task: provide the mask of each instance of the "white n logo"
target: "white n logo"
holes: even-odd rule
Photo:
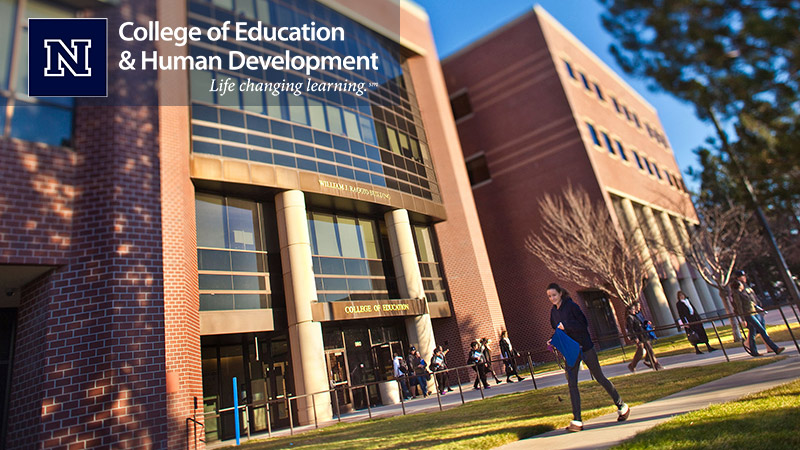
[[[91,77],[91,68],[89,65],[89,50],[91,47],[91,40],[87,39],[71,39],[69,47],[60,39],[44,39],[44,45],[47,51],[47,66],[45,67],[44,76],[57,77],[61,77],[65,76],[64,67],[66,67],[74,77]]]

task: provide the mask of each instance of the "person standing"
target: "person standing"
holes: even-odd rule
[[[525,378],[518,375],[516,368],[515,357],[519,357],[519,353],[514,350],[512,345],[509,340],[507,331],[503,330],[500,336],[500,340],[499,344],[501,353],[505,367],[505,371],[507,378],[506,382],[511,383],[515,382],[511,378],[512,375],[516,376],[517,380],[521,382]]]
[[[427,386],[428,374],[427,364],[421,356],[419,351],[414,351],[413,369],[417,379],[417,385],[421,388],[423,397],[426,398],[430,393]]]
[[[449,388],[449,379],[448,374],[445,370],[447,369],[443,351],[441,346],[437,346],[435,349],[431,360],[430,369],[434,374],[440,395],[445,395]]]
[[[474,384],[474,389],[480,389],[479,384],[481,382],[485,389],[491,389],[486,379],[485,360],[478,341],[472,341],[468,359],[468,364],[472,365],[475,372],[476,370],[476,378]]]
[[[699,349],[698,345],[702,343],[706,345],[708,352],[714,352],[716,349],[710,346],[709,339],[702,323],[698,323],[701,319],[696,309],[684,293],[683,291],[678,291],[676,306],[679,318],[679,324],[683,325],[688,336],[693,332],[697,335],[697,340],[691,343],[695,346],[696,354],[704,353]]]
[[[393,373],[395,378],[400,381],[401,387],[403,392],[404,400],[407,400],[411,398],[411,394],[409,390],[407,381],[409,369],[403,357],[398,353],[396,353],[393,359]]]
[[[766,345],[771,348],[776,355],[784,351],[786,347],[778,347],[771,339],[758,317],[759,306],[759,302],[758,298],[753,290],[740,281],[736,280],[733,284],[733,297],[737,311],[740,316],[745,322],[748,328],[748,342],[753,356],[760,356],[757,350],[755,339],[755,333],[760,334]]]
[[[409,377],[409,389],[412,395],[412,398],[416,398],[420,389],[418,385],[418,378],[415,374],[415,365],[414,363],[416,350],[415,346],[410,346],[408,355],[406,357],[406,362],[409,369],[408,375]]]
[[[645,322],[646,322],[639,303],[635,302],[627,307],[626,326],[627,332],[636,345],[636,351],[631,362],[628,366],[629,371],[634,372],[638,363],[644,356],[648,357],[655,370],[659,370],[663,369],[656,357],[650,342],[650,336],[646,328]]]
[[[617,408],[618,421],[626,421],[630,414],[630,407],[623,402],[614,385],[603,374],[596,351],[588,330],[588,321],[578,305],[571,299],[567,291],[554,282],[547,286],[546,294],[552,305],[550,316],[550,324],[553,329],[559,329],[563,331],[580,345],[581,353],[579,359],[583,361],[593,377],[607,392]],[[578,387],[578,378],[580,366],[577,360],[574,365],[566,368],[573,418],[566,430],[570,432],[583,431],[580,394]]]
[[[485,337],[480,340],[481,348],[485,362],[486,370],[487,374],[491,374],[495,380],[497,385],[501,383],[493,370],[492,365],[491,351],[489,347],[491,340]]]

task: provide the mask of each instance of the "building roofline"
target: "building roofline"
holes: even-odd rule
[[[399,25],[400,18],[398,13],[398,29],[395,31],[377,23],[372,19],[363,15],[356,10],[349,8],[341,3],[337,0],[317,0],[322,4],[340,13],[383,36],[393,41],[419,55],[425,56],[428,52],[423,47],[400,34]],[[419,5],[410,0],[384,0],[394,5],[400,10],[406,11],[424,21],[430,26],[430,21],[427,12]]]
[[[490,31],[486,34],[469,43],[441,60],[441,63],[444,64],[450,60],[458,57],[470,51],[476,47],[504,32],[508,29],[529,18],[535,16],[533,8],[531,8],[529,12],[525,12],[494,29]]]
[[[550,25],[567,38],[570,42],[581,50],[603,70],[629,91],[635,97],[653,112],[657,115],[657,110],[632,87],[626,81],[622,79],[620,75],[610,67],[581,41],[542,7],[537,3],[533,8],[536,17],[545,20]]]

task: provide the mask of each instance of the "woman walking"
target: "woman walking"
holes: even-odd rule
[[[649,366],[654,366],[655,370],[661,370],[663,368],[657,359],[650,342],[651,338],[651,333],[647,331],[646,323],[647,321],[641,311],[640,303],[636,302],[628,306],[627,310],[626,325],[628,334],[635,343],[637,348],[632,360],[628,367],[629,371],[634,372],[639,361],[644,357],[648,358],[652,364],[645,364]]]
[[[518,381],[524,380],[524,377],[519,376],[516,369],[516,364],[514,358],[519,356],[519,353],[514,350],[512,345],[509,340],[507,331],[503,330],[501,333],[499,347],[500,345],[501,354],[505,367],[505,371],[507,378],[506,382],[511,383],[515,382],[511,378],[512,375],[516,377]]]
[[[547,297],[553,305],[550,315],[550,322],[553,329],[559,329],[563,331],[580,345],[581,353],[579,358],[583,361],[596,381],[607,391],[617,408],[618,421],[624,421],[629,417],[630,409],[622,400],[615,387],[603,374],[596,351],[588,330],[588,321],[578,305],[570,298],[569,293],[554,282],[547,286]],[[580,366],[577,360],[574,365],[566,368],[570,397],[572,406],[573,418],[566,430],[571,433],[583,430],[580,396],[578,388],[578,377]]]
[[[481,348],[484,358],[486,362],[486,370],[487,374],[491,374],[495,380],[497,385],[501,383],[493,370],[492,363],[491,351],[489,347],[491,340],[485,337],[480,339]]]
[[[689,339],[695,348],[697,354],[704,354],[697,346],[701,343],[705,344],[709,353],[718,350],[710,346],[709,339],[702,323],[699,323],[701,319],[696,309],[686,296],[683,291],[678,291],[676,305],[680,322],[679,323],[683,325],[688,337],[695,333],[696,339]]]

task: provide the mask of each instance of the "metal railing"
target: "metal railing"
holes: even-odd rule
[[[355,399],[354,393],[364,389],[364,401],[369,419],[373,418],[372,406],[370,400],[369,388],[393,381],[397,384],[402,416],[407,414],[405,393],[403,381],[410,390],[412,379],[425,375],[426,383],[432,379],[439,410],[445,409],[441,399],[442,392],[441,379],[448,379],[446,389],[453,389],[450,384],[451,374],[455,373],[455,379],[459,392],[461,404],[465,404],[466,400],[463,392],[462,371],[467,371],[467,381],[474,372],[482,401],[486,397],[483,384],[480,378],[478,364],[470,364],[429,372],[424,375],[406,375],[388,380],[369,382],[356,385],[344,384],[322,391],[298,395],[290,395],[270,400],[260,400],[239,405],[236,398],[234,406],[219,409],[215,412],[203,413],[204,420],[220,418],[223,413],[234,411],[245,413],[245,417],[249,417],[249,410],[264,407],[266,415],[267,435],[271,438],[273,434],[271,413],[273,404],[285,404],[289,422],[290,435],[294,434],[296,427],[300,425],[295,423],[292,403],[311,396],[311,410],[313,414],[314,428],[319,428],[320,424],[317,412],[316,397],[320,395],[331,395],[336,421],[341,422],[342,416],[338,393],[343,390],[349,393],[351,399]],[[511,364],[517,369],[527,366],[534,389],[538,389],[536,380],[535,367],[547,362],[535,363],[532,352],[523,352],[509,358],[498,358],[482,363],[489,367],[496,363]],[[728,320],[732,323],[740,317],[735,314],[723,314],[680,325],[679,330],[690,325],[710,323],[726,361],[730,362],[730,357],[721,339],[717,325],[713,322]],[[800,346],[781,307],[789,305],[797,319],[800,324],[800,317],[795,309],[800,308],[797,304],[787,303],[763,309],[767,311],[778,310],[799,354]],[[625,344],[626,340],[632,341],[634,337],[627,333],[616,333],[592,339],[595,344],[613,339],[617,341],[622,352],[622,361],[626,362]],[[188,437],[190,423],[194,423],[195,449],[198,441],[205,442],[197,437],[197,425],[205,430],[204,424],[199,422],[195,415],[186,419]],[[673,329],[677,326],[671,324],[654,327],[652,331],[657,332]],[[653,355],[648,351],[648,357],[654,370],[659,370],[658,365],[653,363]],[[251,427],[249,423],[245,429],[249,440],[251,433]],[[521,359],[528,364],[515,365]],[[553,358],[557,361],[555,353],[547,352]],[[240,431],[236,426],[237,442]],[[197,408],[197,398],[195,397],[195,411]],[[545,354],[538,351],[537,355]],[[236,397],[238,393],[235,388]]]

